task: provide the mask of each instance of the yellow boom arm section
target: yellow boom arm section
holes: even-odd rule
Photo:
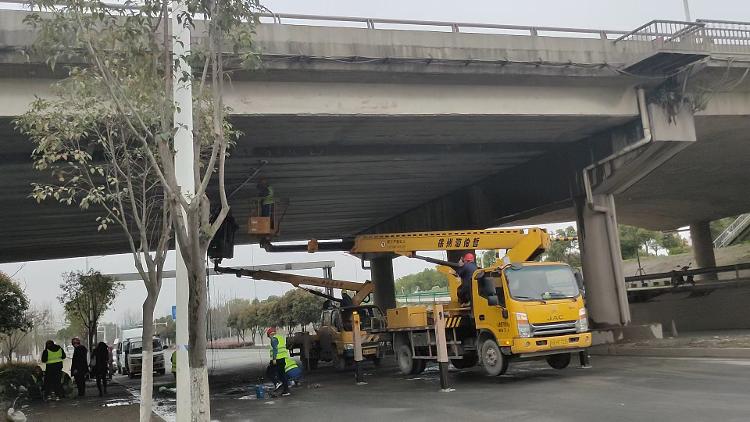
[[[506,249],[508,257],[514,262],[519,262],[532,260],[547,249],[550,244],[550,238],[545,230],[538,228],[523,229],[450,231],[417,232],[407,233],[361,235],[356,237],[350,253],[356,255],[375,253],[393,253],[406,256],[410,256],[419,251],[480,249],[484,250],[499,249]]]
[[[240,276],[247,276],[259,280],[263,280],[285,282],[297,287],[306,286],[333,288],[344,290],[354,291],[355,295],[352,299],[353,305],[360,305],[374,289],[373,283],[370,280],[363,283],[306,276],[295,275],[291,274],[259,270],[252,270],[220,267],[216,266],[215,269],[221,273],[231,273]]]

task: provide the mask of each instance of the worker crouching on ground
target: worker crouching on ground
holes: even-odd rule
[[[286,347],[286,339],[281,335],[276,333],[276,327],[271,327],[266,330],[267,337],[269,337],[271,346],[270,353],[270,365],[275,366],[278,377],[281,382],[282,392],[282,396],[290,396],[288,379],[286,373],[286,363],[287,359],[290,359],[288,351]]]
[[[471,303],[471,293],[472,291],[471,286],[473,274],[478,268],[475,262],[475,256],[471,253],[466,253],[459,261],[460,268],[456,271],[458,276],[461,280],[461,284],[458,288],[457,293],[458,298],[461,304],[467,304]]]
[[[301,369],[293,358],[289,357],[285,359],[285,371],[287,379],[291,386],[300,386],[303,380],[303,373]],[[275,389],[281,388],[282,384],[279,378],[276,365],[269,364],[266,371],[266,377],[274,383]]]

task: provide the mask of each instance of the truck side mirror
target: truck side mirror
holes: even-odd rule
[[[574,276],[576,280],[577,285],[581,293],[585,298],[585,286],[584,282],[583,277],[580,271],[577,270],[574,272]]]
[[[502,308],[502,316],[505,320],[506,319],[509,317],[509,313],[507,309],[506,308]]]

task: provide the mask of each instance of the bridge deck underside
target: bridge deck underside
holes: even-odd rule
[[[495,173],[512,168],[598,130],[625,122],[623,117],[593,116],[443,116],[234,116],[235,125],[245,133],[228,161],[227,184],[229,192],[240,185],[262,160],[268,161],[262,172],[274,186],[278,197],[288,199],[290,204],[282,223],[282,239],[334,238],[359,232],[380,222]],[[10,121],[5,119],[0,134],[5,148],[0,152],[0,170],[3,175],[5,201],[0,206],[0,231],[4,237],[0,250],[0,261],[40,259],[127,251],[127,247],[116,227],[108,233],[97,232],[94,212],[81,212],[78,208],[49,203],[37,204],[28,197],[30,182],[43,180],[43,175],[33,170],[29,158],[32,147],[29,141],[13,132]],[[246,242],[246,222],[251,200],[257,193],[251,182],[231,198],[234,215],[241,227],[239,241]]]

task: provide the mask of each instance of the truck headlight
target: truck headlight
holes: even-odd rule
[[[354,345],[352,344],[345,344],[344,347],[345,350],[352,350],[354,349]]]
[[[530,326],[527,314],[526,313],[516,312],[515,315],[519,337],[523,337],[527,338],[532,336],[531,326]]]
[[[583,307],[579,309],[579,317],[576,323],[576,329],[579,333],[588,331],[589,327],[588,326],[587,311],[585,307]]]

